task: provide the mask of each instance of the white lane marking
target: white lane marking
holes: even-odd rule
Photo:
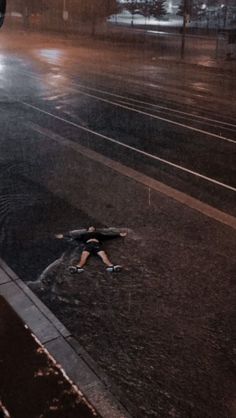
[[[214,138],[231,143],[236,143],[236,140],[235,140],[219,135],[203,130],[175,121],[159,116],[128,106],[106,99],[96,96],[90,93],[86,93],[81,90],[77,89],[73,89],[79,92],[84,95],[95,99],[118,107],[138,113],[142,115],[150,117],[154,119],[160,120],[165,122],[171,124],[200,133],[204,134],[206,136],[214,137]]]
[[[78,87],[104,94],[109,96],[116,97],[120,99],[124,99],[130,102],[134,102],[138,103],[157,108],[161,110],[166,110],[170,112],[177,113],[186,116],[196,118],[207,121],[236,128],[236,124],[234,124],[227,122],[221,121],[214,119],[202,116],[203,115],[197,115],[193,113],[186,112],[160,105],[159,105],[145,101],[128,97],[114,93],[108,92],[105,90],[94,88],[72,81],[72,85],[78,86]]]
[[[152,204],[151,197],[151,190],[153,190],[163,194],[186,206],[199,212],[211,218],[229,226],[236,230],[236,218],[197,199],[162,183],[129,167],[122,164],[83,146],[71,140],[61,136],[32,122],[27,122],[26,126],[29,127],[43,136],[55,141],[60,145],[69,147],[80,154],[113,170],[124,176],[129,178],[147,187],[149,191],[149,203]]]
[[[77,83],[71,80],[71,85],[96,92],[126,100],[130,102],[134,102],[147,105],[153,107],[170,112],[180,114],[184,116],[190,117],[211,122],[218,124],[223,127],[223,125],[231,127],[236,129],[236,125],[228,122],[221,121],[214,119],[205,117],[201,115],[197,115],[193,113],[186,112],[164,106],[159,105],[144,101],[128,97],[114,93],[108,92],[107,91],[83,85],[84,84]],[[43,77],[38,75],[32,74],[27,71],[21,71],[21,73],[25,74],[33,78],[40,79],[41,82]],[[149,117],[156,116],[150,113]],[[225,138],[235,143],[236,141]],[[53,85],[53,83],[50,83],[47,79],[47,83]],[[221,139],[225,137],[217,136]],[[82,91],[76,89],[74,91]],[[126,103],[129,104],[132,106],[132,103]],[[98,99],[100,97],[94,96]],[[206,131],[202,131],[204,132],[209,133]]]
[[[164,107],[163,109],[154,109],[151,111],[166,114],[166,113],[170,116],[178,118],[184,120],[188,120],[188,123],[192,122],[193,123],[199,123],[203,124],[209,128],[207,129],[213,128],[211,127],[216,128],[220,131],[221,130],[226,130],[226,131],[234,133],[236,136],[236,124],[235,126],[230,124],[227,125],[229,126],[224,126],[224,122],[216,121],[206,118],[203,117],[201,121],[197,119],[198,115],[195,116],[193,113],[186,113],[185,115],[183,111],[182,114],[175,115],[173,109],[172,114],[173,115],[169,115],[169,111],[167,107],[165,111]],[[143,110],[149,110],[150,112],[150,106],[152,106],[153,105],[136,104],[128,103],[127,101],[123,100],[118,100],[118,103],[124,104],[125,105],[130,104],[130,105]],[[218,126],[216,126],[217,124],[218,122]]]
[[[69,86],[68,88],[73,91],[80,92],[81,94],[106,103],[134,112],[147,116],[154,119],[161,120],[167,123],[181,127],[196,132],[224,141],[231,143],[236,143],[236,140],[233,140],[229,138],[219,135],[203,130],[175,121],[143,111],[136,108],[124,105],[120,103],[96,96],[90,93],[87,93],[78,88],[72,87]],[[42,78],[32,75],[32,77],[37,79],[37,78],[41,79]],[[48,84],[52,84],[54,83],[50,83]]]
[[[52,117],[63,122],[75,127],[81,130],[85,131],[108,141],[119,145],[125,148],[129,149],[138,153],[145,156],[175,168],[179,170],[183,171],[217,185],[232,191],[236,192],[236,188],[203,175],[197,172],[195,172],[177,164],[171,162],[162,158],[156,156],[141,150],[104,135],[71,121],[65,119],[59,116],[55,115],[40,108],[23,101],[19,101],[19,103],[27,107],[31,108],[44,114]]]

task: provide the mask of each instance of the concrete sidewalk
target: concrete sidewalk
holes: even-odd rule
[[[89,357],[80,346],[70,333],[50,311],[13,272],[1,259],[0,264],[0,308],[1,312],[0,329],[2,342],[0,351],[1,359],[1,399],[10,416],[15,418],[27,416],[27,418],[42,417],[92,418],[93,415],[106,418],[129,418],[129,414],[124,409],[113,397],[106,386],[102,383],[98,376],[89,363]],[[65,378],[65,372],[71,381]],[[40,376],[40,385],[36,379]],[[24,328],[25,323],[29,329]],[[32,336],[31,332],[35,335],[36,339]],[[72,387],[72,382],[77,385]],[[39,345],[38,340],[43,345]]]
[[[0,321],[0,336],[1,340],[0,351],[1,398],[2,402],[5,407],[4,416],[8,416],[16,418],[34,417],[57,418],[72,418],[76,417],[87,418],[98,416],[94,410],[88,404],[76,387],[72,385],[61,369],[49,355],[47,351],[38,342],[4,298],[0,296],[0,310],[1,314]]]

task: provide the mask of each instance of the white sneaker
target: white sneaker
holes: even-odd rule
[[[105,269],[109,272],[118,272],[122,270],[122,266],[118,265],[113,265],[115,266],[110,266]]]
[[[70,266],[69,268],[69,272],[72,274],[85,272],[84,271],[84,269],[80,267],[76,266]]]

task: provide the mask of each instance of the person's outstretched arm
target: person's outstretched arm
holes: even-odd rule
[[[78,238],[86,232],[88,231],[85,229],[80,229],[78,230],[73,230],[68,232],[64,234],[60,233],[59,234],[55,234],[55,237],[58,239],[74,239]]]
[[[107,240],[120,237],[125,237],[127,234],[127,232],[123,232],[108,231],[108,232],[104,233],[106,232],[100,233],[100,236],[101,240]]]

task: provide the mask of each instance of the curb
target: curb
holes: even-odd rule
[[[19,316],[31,330],[40,342],[63,368],[68,376],[81,391],[90,404],[92,405],[102,418],[132,418],[126,409],[116,399],[110,391],[108,386],[101,379],[98,374],[98,369],[96,365],[77,340],[73,337],[69,331],[43,303],[39,299],[28,287],[11,269],[0,257],[0,293],[7,301]]]

